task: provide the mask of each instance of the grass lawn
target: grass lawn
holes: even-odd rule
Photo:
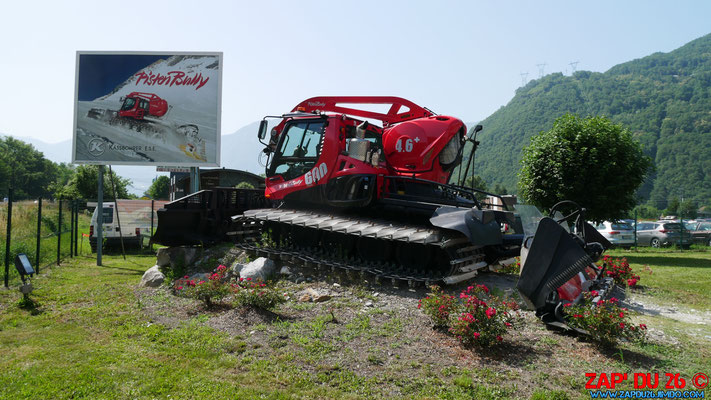
[[[615,257],[626,257],[634,271],[641,276],[641,285],[649,289],[649,294],[656,298],[660,303],[685,306],[700,310],[711,311],[711,248],[704,246],[698,247],[694,246],[691,250],[642,248],[638,251],[630,250],[615,250],[607,253]],[[645,265],[651,269],[651,275]]]
[[[456,340],[445,333],[433,330],[416,306],[420,293],[399,292],[394,295],[373,295],[373,289],[353,288],[325,303],[286,302],[277,311],[283,318],[251,320],[238,310],[205,310],[164,290],[136,289],[142,273],[155,262],[155,256],[133,255],[124,261],[120,256],[105,256],[103,267],[97,267],[91,258],[79,257],[47,270],[33,282],[36,307],[22,306],[17,288],[0,292],[0,398],[119,398],[270,398],[426,398],[471,399],[526,398],[545,399],[590,398],[584,387],[586,372],[673,372],[689,378],[696,372],[711,372],[711,337],[688,334],[686,324],[646,315],[638,317],[652,328],[663,329],[662,340],[645,344],[624,343],[618,350],[601,350],[574,337],[549,331],[530,314],[523,329],[511,335],[501,349],[481,352],[462,348]],[[666,290],[679,302],[696,308],[708,301],[709,263],[711,253],[627,253],[634,267],[649,263],[655,274],[641,279],[655,293]],[[310,284],[290,284],[283,288],[293,294]],[[217,319],[229,325],[230,329],[215,329]],[[376,303],[372,308],[364,307],[365,299]]]

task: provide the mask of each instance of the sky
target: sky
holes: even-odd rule
[[[668,52],[711,31],[711,2],[707,1],[428,1],[187,1],[114,2],[96,1],[29,1],[4,3],[0,28],[0,75],[3,88],[0,97],[0,133],[37,139],[54,143],[72,138],[76,51],[223,51],[222,134],[229,134],[265,115],[284,114],[303,99],[320,95],[392,95],[407,98],[440,114],[451,115],[470,123],[480,121],[507,103],[522,84],[522,73],[528,73],[528,80],[537,78],[544,63],[543,73],[571,73],[571,62],[578,62],[576,69],[603,72],[612,66],[656,52]]]

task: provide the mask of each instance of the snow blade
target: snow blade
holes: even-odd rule
[[[565,230],[554,220],[550,218],[542,218],[538,226],[535,235],[532,239],[529,246],[523,245],[528,249],[522,249],[522,259],[523,265],[517,287],[525,301],[537,311],[546,307],[548,298],[556,296],[556,290],[591,265],[593,261],[576,238]],[[523,254],[526,250],[525,259]]]

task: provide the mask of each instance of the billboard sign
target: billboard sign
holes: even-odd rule
[[[222,53],[104,52],[77,52],[73,149],[72,162],[82,164],[114,164],[188,167],[195,166],[219,166]]]

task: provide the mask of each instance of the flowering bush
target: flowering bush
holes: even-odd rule
[[[605,272],[608,276],[613,278],[616,284],[623,286],[635,287],[640,280],[640,276],[633,273],[626,258],[619,259],[614,259],[607,255],[603,257],[601,265],[605,267]]]
[[[515,259],[516,261],[511,263],[507,265],[502,265],[497,270],[496,268],[495,272],[509,274],[520,275],[521,264],[520,263],[520,257],[516,257]]]
[[[507,302],[492,294],[485,285],[470,286],[459,294],[459,298],[442,293],[439,287],[433,285],[431,295],[421,300],[418,305],[433,321],[436,326],[449,328],[449,332],[454,335],[463,343],[469,345],[487,346],[501,342],[506,331],[513,326],[515,316],[513,312],[519,309],[515,301]]]
[[[199,280],[190,279],[187,275],[183,278],[176,280],[174,284],[175,293],[181,295],[197,299],[204,302],[207,307],[212,307],[215,302],[219,302],[230,293],[229,286],[223,280],[227,271],[227,267],[223,265],[219,265],[215,273],[205,273],[205,279],[197,279]]]
[[[238,282],[230,284],[235,296],[235,302],[240,305],[247,305],[259,307],[265,309],[269,309],[275,307],[276,305],[285,301],[285,297],[278,292],[274,287],[269,286],[260,280],[254,281],[249,278],[240,278]]]
[[[619,301],[614,297],[607,300],[600,300],[594,303],[593,299],[599,294],[595,291],[584,293],[583,301],[576,305],[570,305],[565,307],[568,325],[587,331],[593,340],[605,346],[614,346],[621,337],[628,340],[643,340],[645,337],[646,325],[642,324],[636,326],[630,322],[628,310],[619,306]]]
[[[424,299],[421,299],[418,304],[418,309],[422,309],[426,315],[430,317],[436,327],[448,327],[450,315],[454,310],[457,303],[454,296],[444,294],[438,285],[431,286],[432,293]]]
[[[489,346],[503,340],[503,336],[509,328],[513,327],[514,317],[513,311],[519,310],[517,304],[513,301],[507,302],[491,294],[488,288],[484,285],[469,286],[465,291],[460,293],[461,306],[458,310],[457,316],[451,322],[450,332],[465,344],[472,344],[480,346]]]

